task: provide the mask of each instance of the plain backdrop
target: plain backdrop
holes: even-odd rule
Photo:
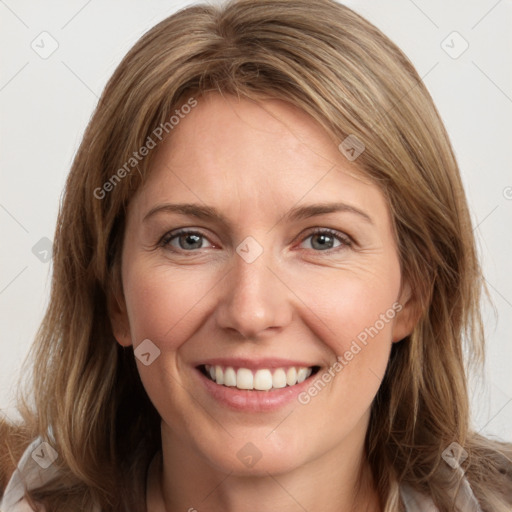
[[[191,2],[186,1],[74,0],[37,2],[33,0],[0,0],[0,47],[2,51],[0,86],[1,132],[0,163],[0,224],[1,230],[0,273],[0,409],[12,418],[15,414],[14,399],[22,361],[27,354],[48,300],[51,268],[49,257],[59,202],[65,179],[87,123],[105,83],[123,56],[141,35],[159,21]],[[484,304],[485,327],[488,342],[485,381],[476,381],[471,390],[474,427],[483,433],[512,441],[512,236],[512,71],[510,58],[512,47],[512,2],[508,0],[385,0],[362,0],[345,2],[380,28],[409,56],[432,95],[445,123],[457,156],[467,193],[487,282],[495,308]]]

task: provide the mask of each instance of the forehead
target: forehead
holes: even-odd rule
[[[158,150],[160,156],[167,160],[172,159],[176,166],[183,161],[189,162],[192,158],[206,165],[218,166],[220,171],[223,165],[228,169],[230,163],[244,161],[248,165],[255,160],[268,171],[278,162],[283,165],[287,160],[297,168],[297,161],[307,157],[309,161],[313,160],[323,167],[331,167],[334,163],[343,161],[345,170],[351,170],[353,174],[362,177],[361,172],[356,172],[355,166],[349,166],[347,160],[341,157],[339,150],[319,123],[306,113],[290,103],[275,99],[269,99],[257,101],[244,98],[240,99],[230,95],[224,96],[217,93],[208,93],[199,99],[197,107],[185,117]],[[280,165],[281,170],[287,166]]]
[[[307,114],[296,107],[280,100],[263,100],[259,102],[212,93],[199,97],[197,106],[181,119],[169,136],[158,147],[147,182],[138,194],[137,203],[146,208],[155,203],[169,201],[191,201],[212,204],[220,208],[237,208],[238,213],[260,215],[270,207],[290,207],[300,201],[315,202],[348,198],[364,208],[385,207],[382,195],[377,187],[340,152],[337,146],[319,124]]]

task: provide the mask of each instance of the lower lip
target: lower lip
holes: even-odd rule
[[[222,404],[234,410],[250,412],[260,412],[276,410],[288,404],[294,400],[297,400],[297,396],[311,385],[311,381],[319,372],[309,377],[301,383],[295,385],[269,391],[250,390],[240,390],[235,387],[228,387],[223,385],[219,385],[204,375],[199,368],[195,368],[206,391],[215,399]]]

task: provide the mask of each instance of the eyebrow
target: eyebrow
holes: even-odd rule
[[[340,212],[346,212],[356,214],[368,223],[373,224],[371,217],[364,211],[354,206],[347,204],[338,202],[336,203],[324,203],[301,206],[294,207],[283,216],[281,220],[289,221],[296,221],[321,215]],[[191,203],[181,203],[177,204],[165,203],[154,207],[145,215],[143,221],[145,222],[156,214],[161,212],[182,214],[196,217],[205,220],[216,220],[226,226],[230,225],[229,220],[221,213],[213,207]]]

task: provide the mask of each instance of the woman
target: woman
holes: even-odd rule
[[[51,301],[34,349],[33,406],[24,405],[22,425],[5,425],[7,450],[1,470],[7,484],[1,510],[61,510],[234,511],[297,510],[322,511],[511,510],[511,445],[485,439],[470,429],[463,336],[471,365],[482,360],[483,338],[478,307],[482,283],[466,201],[451,145],[430,96],[407,58],[380,31],[349,9],[331,1],[234,1],[221,8],[195,6],[172,15],[145,34],[124,59],[107,85],[71,168],[57,228]]]

